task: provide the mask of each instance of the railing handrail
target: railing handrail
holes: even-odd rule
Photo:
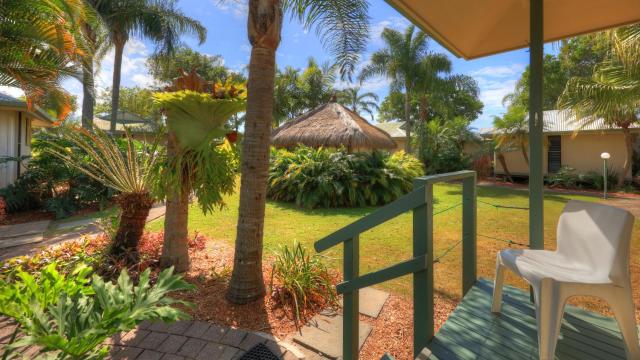
[[[469,170],[461,170],[461,171],[439,174],[431,175],[419,177],[414,180],[425,184],[429,183],[431,184],[439,182],[445,182],[465,179],[475,174],[475,171]]]

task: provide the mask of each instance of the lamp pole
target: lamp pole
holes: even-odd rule
[[[607,200],[607,183],[608,177],[607,170],[607,162],[609,158],[610,160],[610,154],[604,151],[601,155],[601,159],[603,159],[603,183],[604,187],[603,198]]]

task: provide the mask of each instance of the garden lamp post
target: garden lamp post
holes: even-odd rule
[[[604,188],[603,197],[605,200],[607,197],[607,180],[608,176],[607,171],[607,160],[610,159],[610,154],[607,152],[603,152],[601,155],[601,159],[603,159],[603,181],[604,179],[603,188]]]

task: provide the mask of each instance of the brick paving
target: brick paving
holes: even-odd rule
[[[263,343],[278,356],[284,360],[298,360],[304,357],[298,350],[292,350],[292,345],[276,341],[273,337],[244,330],[220,326],[200,321],[179,321],[171,324],[158,323],[143,323],[135,329],[115,336],[106,342],[112,347],[108,359],[115,360],[231,360],[238,359],[256,344]],[[4,344],[8,343],[15,326],[6,319],[0,318],[0,354]],[[34,355],[37,349],[29,348],[22,354],[29,358]]]

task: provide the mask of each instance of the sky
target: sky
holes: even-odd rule
[[[180,0],[178,5],[185,14],[200,21],[208,29],[207,40],[202,44],[198,44],[197,39],[185,36],[182,40],[190,47],[202,53],[213,55],[222,55],[226,66],[235,71],[244,71],[249,59],[250,49],[246,27],[247,9],[246,0]],[[453,62],[453,73],[470,75],[478,82],[480,89],[480,99],[484,104],[484,111],[472,124],[473,128],[478,129],[491,126],[493,116],[503,114],[506,110],[502,103],[503,96],[513,91],[515,84],[528,63],[528,51],[520,50],[469,61],[454,56],[434,41],[430,40],[430,50],[447,54]],[[282,40],[277,53],[277,65],[282,68],[289,65],[302,70],[305,66],[309,57],[313,56],[321,62],[334,60],[324,49],[313,29],[306,30],[296,20],[286,17],[282,28]],[[123,60],[121,85],[126,87],[135,86],[143,87],[153,85],[153,80],[146,68],[146,59],[154,52],[154,44],[144,39],[131,38],[125,48]],[[371,54],[384,46],[379,34],[386,26],[402,31],[409,25],[408,21],[383,0],[370,0],[370,40],[366,51],[362,56],[357,68],[362,68],[367,62]],[[99,89],[109,87],[112,81],[113,50],[105,56],[97,75],[97,85]],[[386,78],[374,78],[362,84],[363,90],[376,92],[381,100],[388,94],[389,82]],[[66,80],[63,85],[67,90],[78,97],[78,105],[82,102],[82,85],[76,80]],[[19,95],[19,90],[1,89],[14,95]],[[338,83],[337,87],[344,87],[350,84]],[[547,46],[546,51],[554,51]],[[75,115],[79,116],[79,109]]]

